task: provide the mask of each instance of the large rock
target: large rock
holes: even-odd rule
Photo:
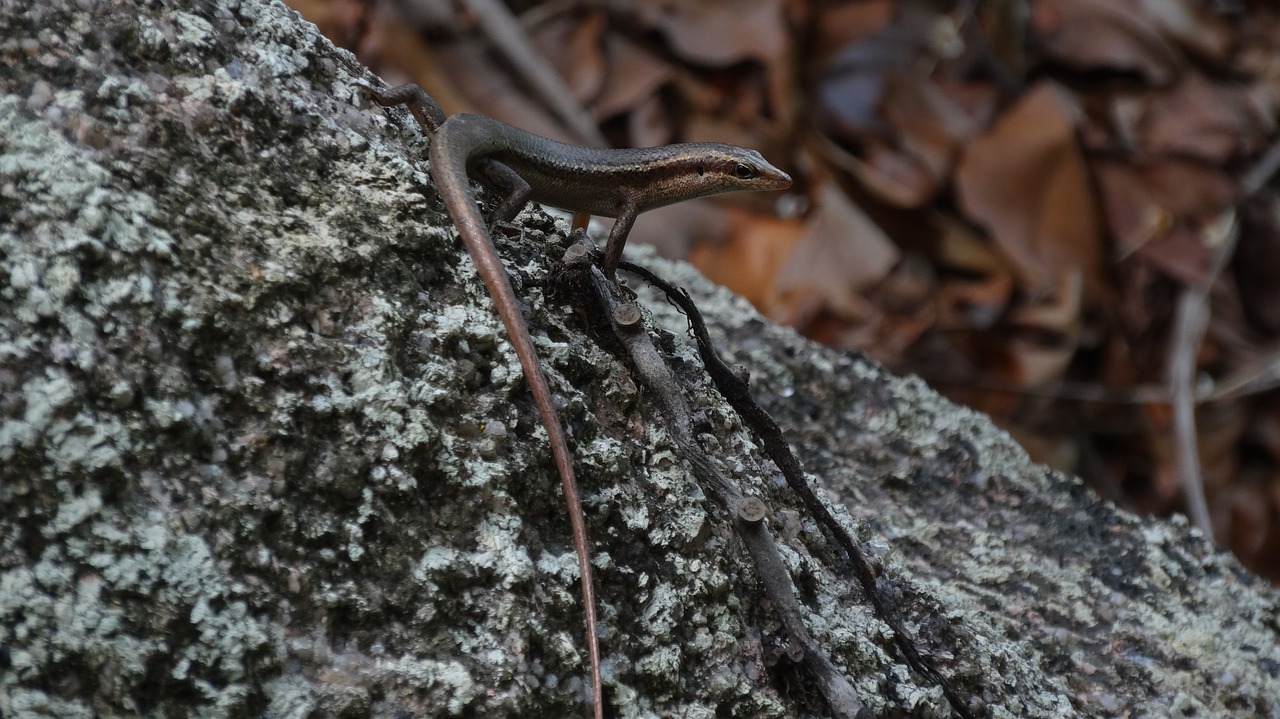
[[[586,716],[583,628],[568,524],[540,422],[498,319],[423,172],[423,142],[405,114],[367,107],[353,91],[359,67],[278,2],[91,2],[0,3],[0,717],[229,716]],[[1098,501],[1077,482],[1039,468],[985,418],[947,403],[917,381],[893,378],[865,359],[820,349],[769,323],[688,269],[636,254],[693,292],[710,316],[723,350],[753,368],[754,385],[846,522],[884,565],[882,585],[919,641],[980,715],[995,717],[1280,717],[1277,594],[1180,522],[1139,519]],[[810,678],[795,663],[741,545],[698,485],[603,323],[576,286],[559,281],[564,232],[539,212],[529,212],[522,236],[501,238],[573,442],[594,544],[609,706],[621,717],[778,717],[827,714]],[[705,418],[701,439],[731,476],[767,499],[812,631],[878,717],[948,716],[940,689],[909,671],[862,595],[726,405],[708,389],[678,317],[647,293],[645,302],[676,335],[663,343]]]

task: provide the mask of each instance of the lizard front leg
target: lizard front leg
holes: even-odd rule
[[[607,279],[613,280],[618,265],[621,259],[626,240],[638,214],[638,208],[633,204],[628,203],[622,207],[617,216],[606,245],[602,269]]]
[[[499,161],[487,158],[476,161],[470,174],[488,189],[502,197],[493,213],[491,226],[501,222],[511,222],[527,203],[532,192],[531,186],[515,170]]]

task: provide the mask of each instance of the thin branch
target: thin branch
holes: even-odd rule
[[[762,448],[783,474],[790,487],[798,495],[809,512],[844,551],[858,581],[871,602],[879,618],[893,630],[895,642],[906,661],[916,672],[941,688],[957,714],[964,719],[971,719],[972,715],[959,693],[945,676],[918,649],[890,604],[877,588],[878,568],[816,495],[776,421],[751,397],[746,380],[733,371],[716,353],[700,311],[687,292],[666,282],[645,268],[629,263],[622,263],[620,267],[638,275],[661,290],[687,317],[695,337],[700,356],[717,389],[760,439]]]
[[[732,517],[735,531],[743,542],[756,567],[758,576],[784,627],[794,643],[803,650],[802,662],[817,678],[821,690],[836,717],[843,719],[868,719],[873,715],[858,698],[852,687],[806,628],[803,619],[804,613],[795,594],[794,586],[774,540],[759,512],[746,510],[743,495],[731,479],[723,474],[696,441],[692,428],[693,422],[677,381],[645,331],[642,322],[624,324],[618,321],[619,311],[624,305],[613,295],[613,286],[596,266],[591,266],[592,286],[599,301],[614,322],[615,333],[631,358],[642,381],[653,392],[670,433],[699,478]],[[758,500],[744,498],[757,504]]]
[[[1220,214],[1217,220],[1203,229],[1202,236],[1212,252],[1210,268],[1200,283],[1185,288],[1179,302],[1169,365],[1168,382],[1173,398],[1176,471],[1187,497],[1189,511],[1194,524],[1209,537],[1214,536],[1208,511],[1196,441],[1197,436],[1195,420],[1196,353],[1202,342],[1210,319],[1209,296],[1215,281],[1233,254],[1239,233],[1236,210],[1233,206]],[[1241,179],[1240,200],[1249,199],[1258,193],[1280,168],[1280,141],[1275,141]],[[1259,379],[1266,380],[1273,369],[1273,363],[1263,364]],[[1230,390],[1224,389],[1222,393],[1225,397]],[[1240,387],[1234,383],[1230,389]]]
[[[1280,168],[1280,139],[1272,144],[1264,154],[1258,159],[1244,176],[1241,182],[1241,191],[1244,197],[1248,198],[1257,194],[1262,188]]]
[[[1175,453],[1175,470],[1183,487],[1191,520],[1207,537],[1214,537],[1206,500],[1198,451],[1195,418],[1196,355],[1206,332],[1210,316],[1209,296],[1216,279],[1233,253],[1238,233],[1234,209],[1228,209],[1204,230],[1202,236],[1212,252],[1210,267],[1201,282],[1185,287],[1179,300],[1174,328],[1167,379],[1172,400]]]
[[[1280,351],[1274,350],[1250,364],[1228,375],[1218,382],[1204,401],[1232,400],[1257,394],[1274,389],[1280,385]]]
[[[491,37],[493,48],[507,58],[510,67],[526,81],[568,128],[583,144],[600,147],[606,145],[605,139],[590,115],[577,100],[564,80],[550,64],[546,57],[534,47],[521,25],[508,8],[496,0],[465,0],[465,4],[480,26]]]

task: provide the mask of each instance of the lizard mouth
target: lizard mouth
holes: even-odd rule
[[[786,173],[775,168],[760,177],[763,187],[760,189],[767,190],[780,190],[789,188],[793,183],[792,178]]]

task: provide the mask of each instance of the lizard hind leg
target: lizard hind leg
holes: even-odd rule
[[[501,198],[493,213],[492,224],[511,222],[527,203],[532,192],[531,186],[515,170],[499,161],[485,158],[476,162],[472,170],[476,178],[483,185]]]
[[[405,104],[426,135],[432,135],[445,121],[445,114],[432,97],[416,84],[408,83],[384,90],[376,88],[362,81],[356,81],[355,84],[361,88],[379,104],[385,107],[391,107]]]

